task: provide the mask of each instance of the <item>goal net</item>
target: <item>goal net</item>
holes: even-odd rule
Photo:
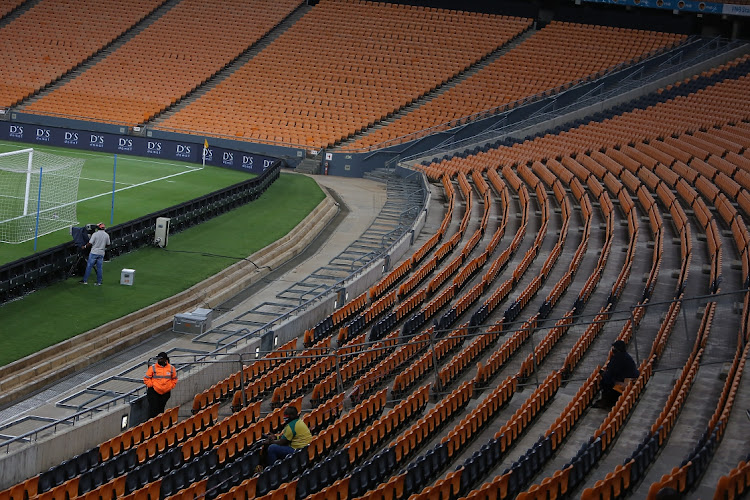
[[[77,224],[76,208],[79,182],[84,160],[45,153],[31,149],[22,150],[0,154],[0,242],[9,243],[20,243],[34,239],[36,235],[40,236]]]

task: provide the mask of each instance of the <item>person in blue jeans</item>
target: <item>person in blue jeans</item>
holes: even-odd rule
[[[96,285],[102,285],[103,274],[102,265],[106,248],[110,244],[110,240],[109,236],[106,232],[104,223],[100,222],[97,226],[97,230],[90,238],[85,247],[91,248],[83,278],[81,284],[88,284],[88,279],[92,268],[95,268],[97,279]]]
[[[266,436],[266,440],[267,447],[265,451],[268,465],[275,463],[276,461],[289,455],[298,449],[308,446],[312,440],[312,436],[310,431],[306,424],[299,418],[299,414],[296,407],[291,405],[284,409],[284,417],[285,425],[280,435],[275,439],[271,436]],[[258,469],[262,469],[261,465]]]

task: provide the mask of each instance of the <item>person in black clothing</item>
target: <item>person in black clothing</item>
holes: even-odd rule
[[[595,408],[609,409],[616,403],[620,393],[615,387],[619,384],[624,384],[625,380],[639,377],[639,372],[633,359],[626,351],[627,346],[624,341],[618,340],[612,344],[612,355],[605,370],[603,370],[600,386],[601,392],[601,397],[594,405]]]
[[[659,490],[656,495],[655,500],[678,500],[682,498],[682,495],[675,489],[671,487],[664,487]]]

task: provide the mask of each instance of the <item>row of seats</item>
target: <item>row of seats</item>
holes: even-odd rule
[[[521,180],[511,169],[504,167],[502,173],[519,195],[521,206],[521,223],[509,246],[493,261],[488,272],[483,275],[483,282],[489,287],[499,272],[508,263],[510,256],[517,251],[525,234],[528,222],[529,210],[529,202],[528,191],[525,184]],[[484,302],[481,308],[481,317],[477,317],[477,312],[473,318],[474,323],[481,323],[510,293],[513,287],[518,281],[520,277],[517,271],[518,265],[511,278],[499,287],[495,288],[493,292]],[[507,191],[507,187],[495,170],[491,169],[487,172],[489,180],[498,190],[502,189]],[[523,265],[528,265],[531,261],[527,258]]]
[[[352,438],[346,446],[351,464],[361,463],[364,459],[393,435],[402,430],[417,416],[423,411],[429,398],[429,386],[423,386],[410,395],[386,414],[368,426],[357,436]],[[395,463],[402,461],[397,446],[395,452]],[[413,428],[418,422],[408,428]],[[403,433],[409,433],[407,428]],[[394,448],[393,442],[389,447]]]
[[[169,431],[179,426],[185,429],[185,433],[194,433],[211,424],[205,419],[211,419],[213,414],[207,411],[187,422],[177,424],[179,407],[173,407],[163,413],[127,430],[120,435],[99,445],[100,460],[103,462],[118,454],[140,445],[163,432]]]
[[[284,382],[273,390],[271,401],[272,407],[279,407],[283,405],[288,401],[312,386],[335,370],[337,363],[335,356],[326,356]]]
[[[572,466],[567,465],[561,470],[556,471],[552,476],[544,479],[541,484],[533,485],[524,493],[522,487],[549,459],[577,422],[595,396],[600,375],[598,366],[587,379],[548,430],[544,437],[538,441],[517,461],[512,464],[504,473],[481,485],[476,486],[476,478],[482,475],[476,469],[482,469],[497,463],[514,442],[513,428],[509,427],[505,433],[499,433],[491,443],[488,455],[484,460],[473,457],[465,462],[459,484],[467,499],[487,498],[488,494],[495,498],[508,498],[516,496],[520,498],[558,498],[565,495],[568,490]],[[540,397],[540,394],[532,394],[526,403]],[[519,425],[525,426],[522,418]],[[440,481],[435,487],[441,486]]]
[[[344,344],[350,341],[352,336],[360,334],[369,325],[379,317],[387,312],[391,306],[397,302],[396,290],[393,290],[369,304],[363,311],[340,328],[337,334],[337,338],[339,345]],[[309,340],[313,341],[313,336],[309,335]]]
[[[569,204],[562,182],[571,187],[571,192],[578,201],[584,219],[583,236],[566,271],[547,296],[540,312],[546,316],[565,290],[569,287],[586,251],[590,234],[592,215],[588,194],[584,191],[580,183],[563,164],[551,160],[546,166],[538,162],[532,163],[532,168],[547,184],[552,186],[559,203],[563,209],[563,227],[556,249],[564,242],[563,236],[569,224],[569,209],[564,208]],[[538,364],[542,362],[553,346],[568,330],[572,324],[571,318],[575,311],[570,309],[539,342],[534,350],[520,366],[518,377],[527,377],[531,375]],[[579,303],[585,303],[591,294],[586,291],[591,290],[598,282],[610,248],[613,229],[612,215],[611,210],[606,213],[607,227],[605,243],[594,271],[587,280],[579,294]],[[600,192],[600,205],[606,208],[608,199],[605,192]]]
[[[377,358],[372,361],[378,361],[374,366],[370,365],[365,373],[361,375],[355,380],[351,395],[352,399],[356,400],[370,393],[377,387],[378,387],[384,378],[390,375],[391,371],[395,367],[394,352],[400,343],[399,341],[400,331],[394,330],[382,340],[373,344],[371,348],[378,354]]]
[[[486,387],[491,380],[500,370],[505,364],[510,357],[517,353],[524,342],[530,338],[532,333],[538,328],[539,313],[536,313],[511,334],[503,344],[489,356],[484,365],[478,364],[476,376],[472,379],[476,387]]]
[[[164,0],[145,0],[134,3],[124,0],[115,0],[104,6],[93,0],[82,0],[72,9],[68,4],[49,0],[45,0],[34,5],[5,26],[0,34],[0,42],[4,48],[0,60],[7,73],[0,88],[0,106],[8,107],[35,93],[93,55],[132,27],[164,2]]]
[[[299,4],[294,0],[275,2],[268,1],[250,5],[240,1],[227,2],[207,8],[206,4],[196,0],[183,0],[102,60],[83,73],[22,108],[25,112],[73,116],[100,121],[132,125],[146,122],[202,84],[223,68],[288,15]],[[226,24],[228,19],[239,19],[252,15],[253,23]]]
[[[685,492],[690,490],[704,473],[716,445],[720,441],[736,399],[745,363],[750,352],[750,344],[746,343],[743,348],[738,344],[729,374],[725,381],[716,409],[704,435],[710,437],[693,450],[689,456],[680,467],[674,467],[670,474],[665,474],[660,480],[651,485],[648,496],[649,500],[655,499],[659,490],[664,487],[671,487],[680,492]]]
[[[210,405],[217,404],[225,400],[237,390],[242,388],[242,372],[236,372],[223,380],[213,385],[206,390],[194,396],[193,403],[192,412],[196,413]]]
[[[623,475],[622,472],[622,466],[620,469],[608,474],[605,480],[597,482],[595,488],[590,489],[588,498],[599,498],[598,494],[604,491],[609,492],[611,488],[627,488],[627,485],[622,484]],[[673,312],[667,315],[666,321],[671,321],[673,325],[675,311],[680,309],[678,307],[670,308]],[[662,191],[660,196],[667,206],[672,206],[667,202],[671,198]],[[640,157],[640,164],[649,164],[647,158]],[[679,394],[684,394],[684,389],[678,384],[674,389],[680,389]],[[670,415],[674,411],[668,402],[668,404],[664,411],[670,410]],[[660,333],[655,341],[655,343],[663,340],[660,329]],[[725,216],[725,221],[730,219],[735,220],[731,214],[729,216]],[[705,314],[704,319],[708,318],[710,323],[710,314]],[[644,197],[640,196],[642,204],[646,204],[642,201]],[[708,225],[708,221],[706,219],[703,224]],[[691,372],[688,371],[683,371],[683,374]],[[682,225],[684,224],[679,217],[677,219],[681,221]],[[659,429],[663,432],[664,428],[662,427]],[[657,225],[653,222],[652,220],[652,225]],[[652,169],[655,165],[651,164]],[[652,349],[652,355],[654,352],[653,347]],[[630,461],[628,465],[633,464]],[[671,330],[671,326],[667,329]],[[684,246],[683,248],[683,255],[684,253]],[[664,322],[662,327],[664,329]],[[662,416],[665,415],[663,411]],[[673,200],[674,196],[671,197]],[[671,164],[672,162],[667,163]]]
[[[227,463],[236,457],[247,453],[255,443],[267,434],[280,431],[283,426],[283,409],[277,408],[272,411],[265,417],[243,428],[236,428],[232,433],[228,427],[218,426],[216,430],[210,430],[183,444],[182,449],[185,462],[193,460],[212,452],[216,454],[218,463]],[[293,401],[288,405],[301,409],[302,397]]]
[[[195,395],[193,402],[192,413],[195,414],[209,406],[226,400],[230,395],[240,401],[232,406],[239,408],[241,401],[241,393],[236,392],[251,380],[269,371],[275,366],[283,362],[283,357],[287,355],[295,349],[297,340],[295,337],[277,350],[270,353],[265,358],[257,360],[246,366],[240,371],[234,373],[202,392]]]
[[[246,384],[270,371],[279,365],[284,363],[286,359],[294,355],[298,339],[294,337],[280,347],[272,351],[262,358],[254,361],[248,365],[243,366],[243,384]]]
[[[464,383],[448,395],[436,406],[392,443],[388,450],[395,450],[395,459],[397,464],[402,463],[426,440],[454,417],[461,407],[466,405],[472,394],[472,387],[470,383]],[[352,484],[354,474],[350,480],[350,494],[357,497],[370,498],[374,495],[392,495],[396,489],[399,497],[410,494],[422,487],[420,483],[442,468],[449,459],[446,444],[442,442],[428,452],[426,456],[432,456],[435,460],[420,457],[408,466],[406,471],[395,476],[385,483],[366,485]],[[361,479],[357,478],[357,483],[361,483]],[[435,461],[443,463],[439,466]],[[427,470],[423,470],[424,465]]]
[[[356,381],[355,385],[359,390],[368,391],[382,380],[391,376],[411,360],[419,353],[424,351],[428,347],[430,338],[434,333],[434,328],[428,331],[411,338],[408,342],[400,343],[395,343],[401,334],[397,331],[392,332],[388,338],[392,340],[397,347],[392,352],[384,353],[388,356],[381,356],[378,364],[373,367]]]
[[[331,341],[330,337],[323,339],[310,348],[302,351],[299,356],[295,356],[288,358],[282,363],[260,377],[250,381],[243,390],[246,401],[253,401],[264,396],[280,383],[288,379],[305,370],[307,366],[315,363],[316,357],[326,354]],[[233,396],[232,407],[235,411],[241,408],[242,400],[242,391],[236,391]]]
[[[571,373],[582,358],[591,343],[602,330],[614,303],[610,302],[601,308],[599,313],[578,340],[569,353],[563,365],[566,374]],[[632,200],[629,194],[623,190],[622,185],[616,177],[605,178],[605,183],[612,193],[620,197],[621,206],[626,216],[635,217]],[[600,257],[595,271],[587,281],[582,291],[579,295],[579,299],[587,300],[601,276],[604,262]],[[629,269],[632,262],[630,258],[635,254],[628,252],[629,257],[624,264],[619,277],[624,281],[629,273]],[[600,255],[605,258],[608,256],[612,238],[607,238],[607,248]],[[577,184],[581,190],[583,188],[577,178],[570,177],[571,186]],[[582,208],[587,206],[586,210],[590,212],[590,203],[581,203]],[[629,226],[631,244],[634,244],[633,232]],[[556,173],[566,170],[563,166],[559,164]],[[613,227],[608,222],[608,235]]]
[[[502,333],[502,323],[498,323],[480,334],[475,336],[461,351],[453,356],[443,367],[439,369],[438,376],[442,387],[447,387],[467,370],[473,367],[476,359],[494,345],[494,344],[500,337]]]
[[[409,134],[426,129],[432,131],[450,128],[466,116],[489,110],[502,110],[504,106],[524,98],[583,79],[624,63],[635,61],[654,51],[668,49],[685,40],[684,36],[642,31],[613,32],[603,27],[577,24],[567,24],[553,21],[538,32],[451,89],[384,127],[373,131],[345,146],[349,149],[376,147],[413,138]],[[578,37],[585,39],[583,46]]]
[[[428,344],[430,332],[415,337],[412,343],[419,342],[428,347],[428,350],[415,360],[415,354],[407,354],[402,364],[412,362],[405,370],[397,374],[393,382],[392,389],[392,393],[395,398],[399,398],[406,394],[429,373],[433,370],[433,364],[444,359],[464,342],[464,337],[467,332],[465,325],[454,330],[448,335],[436,343],[431,342]]]
[[[185,463],[186,462],[212,449],[218,449],[218,445],[234,438],[243,439],[250,444],[264,434],[279,428],[283,419],[281,412],[273,412],[260,420],[252,420],[242,427],[239,419],[228,417],[221,420],[217,420],[210,426],[182,442],[180,446]],[[251,406],[253,413],[246,413],[250,415],[259,411],[259,405],[255,404]],[[300,398],[289,404],[301,408]]]
[[[721,477],[718,483],[714,496],[714,500],[728,500],[738,498],[744,493],[750,489],[750,456],[741,462],[726,475]]]
[[[395,284],[403,278],[411,269],[412,263],[411,259],[406,259],[377,283],[370,288],[369,293],[370,302],[379,298]]]
[[[342,324],[358,314],[368,305],[368,293],[364,293],[351,301],[345,304],[321,321],[311,329],[306,330],[303,336],[304,345],[309,346],[320,340],[336,328],[340,328]]]
[[[468,415],[440,441],[446,444],[448,456],[456,456],[471,442],[473,435],[479,433],[484,426],[489,424],[499,410],[507,404],[516,392],[518,383],[517,377],[509,376],[488,394],[482,400]]]
[[[385,390],[382,390],[361,402],[331,425],[315,436],[307,449],[310,461],[314,461],[326,456],[334,449],[343,443],[347,443],[344,448],[349,449],[350,463],[355,463],[351,458],[351,443],[357,440],[357,436],[363,433],[362,429],[377,420],[385,408],[387,395]]]
[[[466,203],[466,207],[459,230],[447,241],[436,250],[435,255],[416,270],[399,286],[397,295],[401,301],[395,312],[385,318],[372,329],[371,338],[378,338],[388,331],[399,321],[426,299],[429,287],[421,289],[417,292],[412,293],[413,289],[426,279],[437,267],[439,262],[453,251],[463,235],[471,214],[472,192],[467,182],[463,184],[459,181]],[[420,311],[417,316],[410,319],[404,327],[404,334],[408,336],[415,325],[415,320],[419,323],[417,327],[421,326],[428,318]],[[421,259],[420,254],[428,247],[433,248],[432,238],[414,254],[411,260],[414,264]],[[449,212],[444,217],[441,229],[447,228],[447,223],[452,215],[452,208],[455,201],[453,196],[451,196]],[[446,179],[443,185],[449,185],[453,193],[453,189],[450,180]],[[464,253],[458,259],[463,262]],[[443,236],[439,231],[435,236]]]
[[[366,370],[373,365],[376,360],[386,355],[385,350],[369,348],[365,343],[367,335],[363,333],[359,336],[351,341],[338,351],[347,351],[350,347],[357,346],[356,351],[352,350],[342,355],[343,364],[340,364],[337,371],[329,374],[321,381],[313,387],[310,404],[316,406],[325,400],[339,389],[339,381],[345,387],[351,385],[351,382],[359,376]]]
[[[345,138],[385,117],[469,66],[516,35],[530,20],[503,19],[496,16],[484,17],[459,12],[457,25],[470,25],[474,28],[455,32],[444,29],[448,25],[420,24],[421,36],[406,45],[389,36],[399,26],[424,19],[425,13],[414,8],[396,10],[384,4],[372,3],[340,11],[340,5],[353,6],[354,2],[326,1],[320,3],[259,54],[199,99],[158,125],[165,130],[210,130],[215,134],[260,140],[261,131],[252,130],[260,120],[271,121],[290,115],[290,110],[282,112],[276,103],[283,102],[295,111],[304,110],[307,106],[302,99],[324,94],[343,103],[351,101],[373,102],[369,95],[361,97],[336,95],[324,92],[328,82],[320,78],[319,68],[327,61],[345,61],[352,68],[323,72],[338,75],[345,85],[360,87],[356,82],[371,67],[381,68],[380,78],[372,78],[372,84],[377,86],[380,104],[367,113],[362,113],[351,121],[339,115],[332,106],[328,121],[334,128],[316,133],[290,127],[271,127],[273,141],[320,146]],[[284,69],[285,84],[279,96],[270,96],[266,90],[269,81],[256,75],[267,75],[269,68]],[[426,69],[422,77],[409,82],[399,76],[404,65]],[[310,36],[321,37],[328,52],[304,43]],[[225,102],[236,103],[231,118],[216,106]],[[381,19],[389,22],[365,26],[358,22],[362,14],[370,19]],[[315,121],[321,118],[300,116],[297,121]],[[315,82],[317,88],[301,91],[310,82]],[[329,27],[323,34],[318,27],[323,24]],[[402,47],[409,52],[399,53],[398,47]],[[375,45],[365,49],[368,42]]]
[[[434,271],[438,263],[438,259],[436,256],[431,258],[424,263],[409,276],[398,288],[398,297],[401,298],[408,295]],[[441,247],[445,252],[452,247],[454,240],[450,240],[446,246]]]
[[[500,463],[501,459],[513,446],[522,432],[536,415],[554,395],[561,383],[561,372],[557,371],[550,374],[533,392],[493,438],[470,457],[456,471],[431,485],[431,481],[426,476],[416,488],[407,481],[402,485],[399,477],[393,478],[382,488],[387,491],[404,487],[411,493],[418,493],[414,498],[433,498],[442,493],[448,492],[457,497],[469,492],[470,486],[489,469]],[[490,408],[507,402],[507,398],[511,397],[516,384],[515,377],[511,377],[485,398],[481,405],[474,410],[458,424],[454,428],[442,442],[448,445],[447,456],[456,455],[484,425],[491,421]],[[504,494],[497,498],[504,498],[508,493],[507,480]],[[551,448],[544,452],[551,456]],[[541,449],[536,444],[534,450]]]

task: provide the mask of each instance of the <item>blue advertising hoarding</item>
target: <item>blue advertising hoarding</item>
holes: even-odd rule
[[[97,151],[114,154],[123,154],[202,164],[204,144],[134,136],[129,136],[98,132],[94,132],[22,123],[0,122],[0,140],[17,141],[90,151]],[[278,158],[208,145],[205,161],[206,165],[219,166],[259,174],[276,162]]]

